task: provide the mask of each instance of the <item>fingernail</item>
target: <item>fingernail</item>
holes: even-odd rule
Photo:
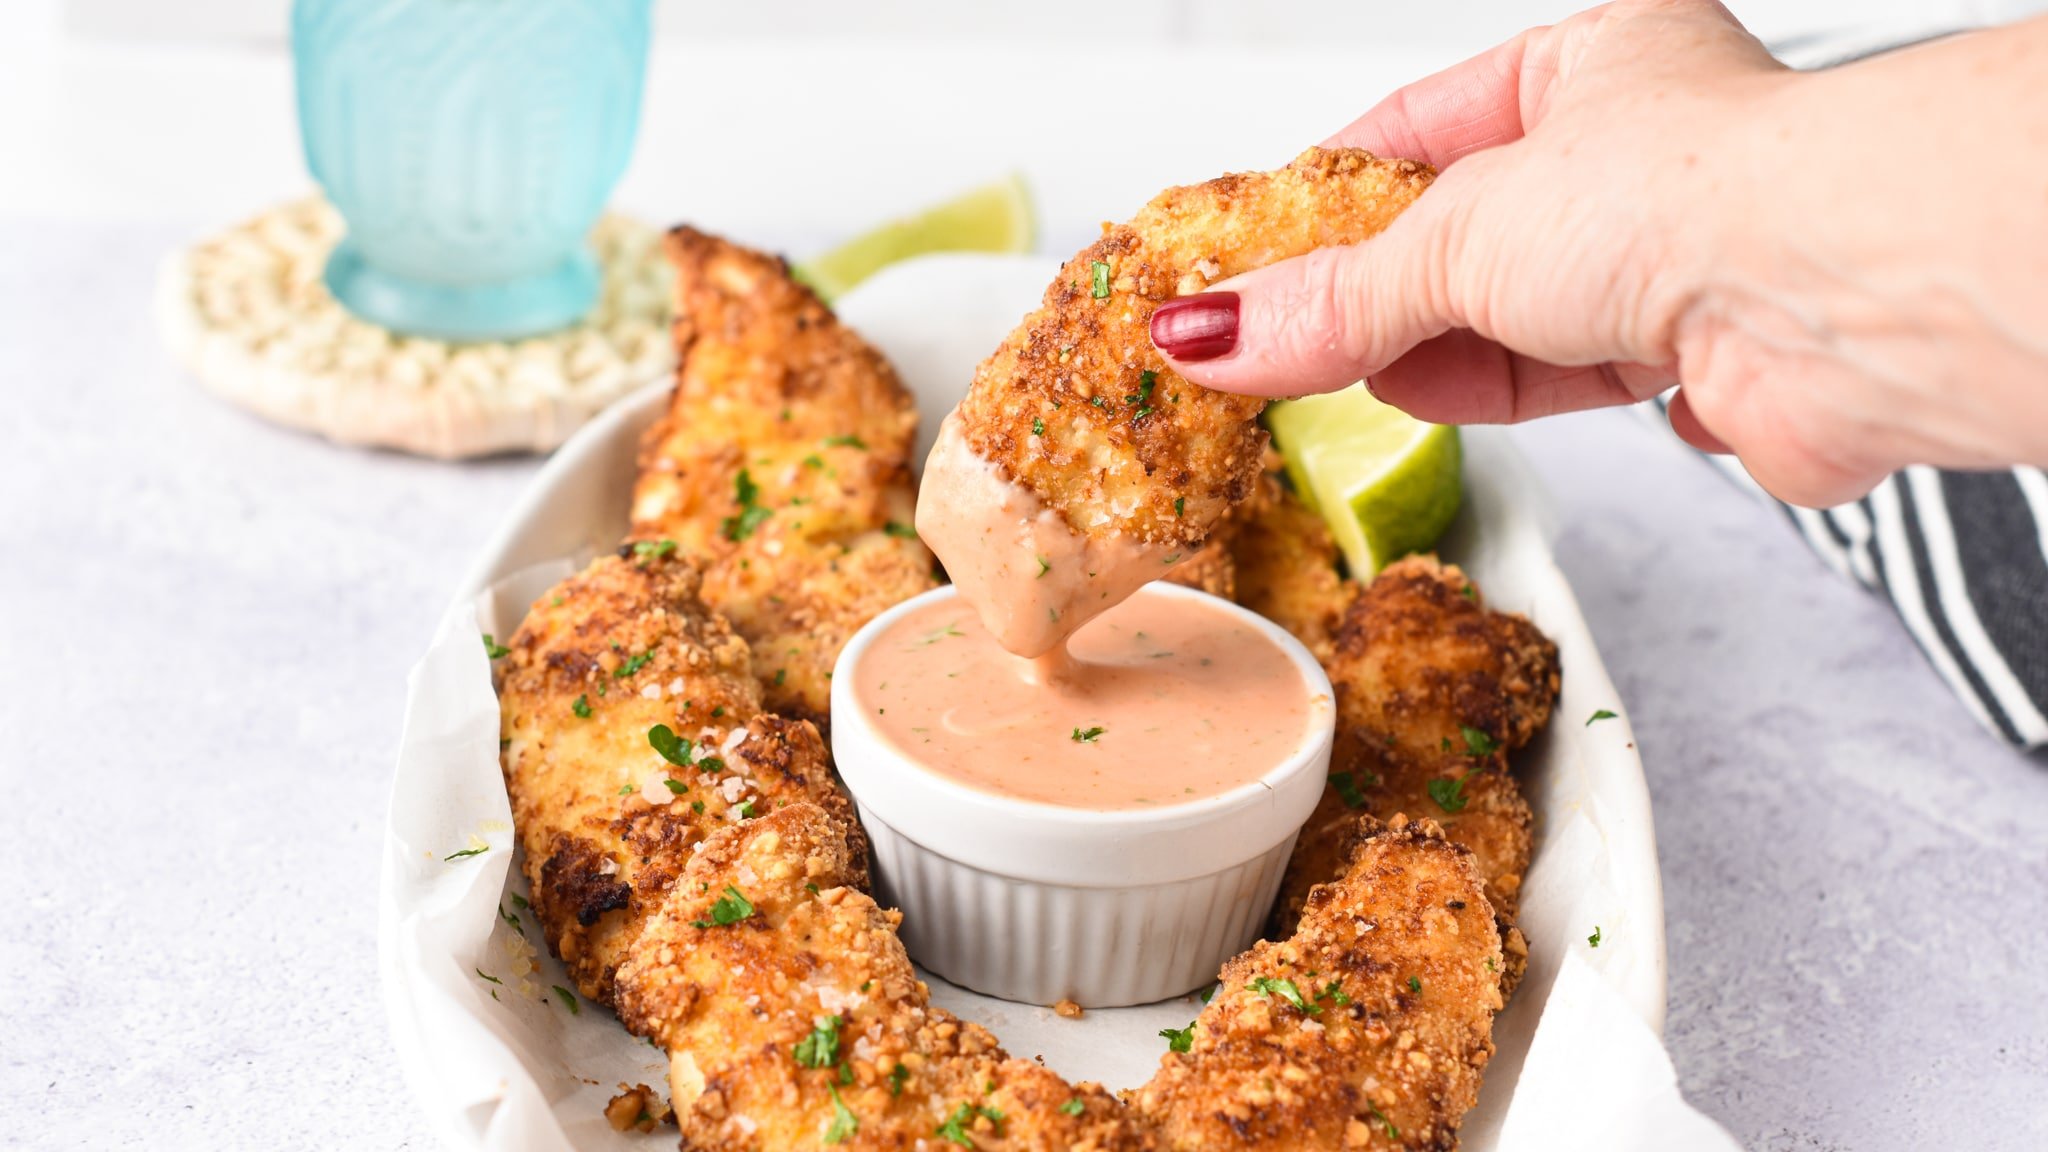
[[[1226,355],[1234,349],[1238,335],[1240,299],[1237,293],[1228,291],[1195,294],[1174,299],[1160,306],[1151,317],[1150,334],[1155,346],[1166,355],[1185,362],[1207,361]]]

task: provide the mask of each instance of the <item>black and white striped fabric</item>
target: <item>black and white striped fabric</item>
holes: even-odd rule
[[[1733,480],[1782,510],[1825,564],[1841,575],[1887,597],[1932,664],[1980,723],[2014,746],[2033,749],[2048,745],[2048,477],[2034,467],[1995,472],[1956,472],[1913,466],[1888,478],[1863,499],[1822,511],[1787,506],[1765,494],[1733,457],[1709,457]]]

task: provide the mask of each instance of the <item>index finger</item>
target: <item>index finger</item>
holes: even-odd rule
[[[1530,63],[1530,48],[1549,28],[1529,29],[1487,52],[1396,90],[1352,123],[1323,142],[1324,147],[1358,146],[1383,157],[1422,160],[1440,169],[1469,154],[1516,141],[1526,133],[1520,97],[1524,70]]]

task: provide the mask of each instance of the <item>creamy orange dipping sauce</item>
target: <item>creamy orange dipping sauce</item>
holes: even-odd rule
[[[973,607],[959,597],[937,600],[903,616],[871,643],[853,671],[856,699],[878,731],[910,759],[938,774],[987,792],[1053,805],[1104,810],[1158,807],[1214,796],[1257,779],[1309,745],[1318,718],[1332,706],[1274,640],[1211,600],[1147,587],[1077,630],[1064,650],[1032,661],[1010,654],[986,630]]]

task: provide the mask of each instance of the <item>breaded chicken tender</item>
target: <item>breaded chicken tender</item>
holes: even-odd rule
[[[534,602],[500,666],[502,764],[536,916],[583,995],[601,1003],[611,1002],[615,971],[629,946],[705,837],[738,821],[802,801],[855,829],[852,808],[831,774],[823,740],[809,723],[765,713],[745,643],[699,600],[700,577],[695,567],[677,555],[627,550],[599,559]],[[844,882],[864,883],[857,871]]]
[[[1555,645],[1523,617],[1487,610],[1462,570],[1424,555],[1392,563],[1349,605],[1325,665],[1338,696],[1338,731],[1329,787],[1301,834],[1283,886],[1277,922],[1284,932],[1312,887],[1337,871],[1349,827],[1360,812],[1387,820],[1400,813],[1437,820],[1451,840],[1471,850],[1493,906],[1511,919],[1531,852],[1531,815],[1519,787],[1508,771],[1508,758],[1547,723],[1560,683]]]
[[[986,1030],[932,1007],[895,932],[899,914],[882,910],[856,888],[860,861],[839,817],[800,803],[726,831],[708,841],[633,948],[619,978],[621,1020],[669,1054],[671,1093],[686,1149],[767,1150],[837,1145],[852,1149],[937,1148],[951,1144],[982,1149],[1148,1149],[1154,1144],[1116,1099],[1095,1084],[1071,1085],[1035,1062],[1010,1058]]]
[[[1223,967],[1219,989],[1194,1023],[1190,1051],[1166,1055],[1153,1081],[1130,1095],[1134,1108],[1159,1129],[1168,1148],[1190,1152],[1238,1148],[1269,1150],[1381,1148],[1455,1149],[1460,1122],[1477,1100],[1482,1070],[1492,1055],[1491,1020],[1503,1004],[1501,939],[1470,856],[1426,820],[1390,827],[1356,821],[1345,843],[1350,864],[1341,879],[1312,890],[1294,935],[1279,942],[1261,942]]]
[[[1279,171],[1231,175],[1165,192],[1066,263],[1041,303],[977,370],[967,395],[944,427],[927,468],[918,526],[1000,641],[1020,655],[1039,655],[1098,613],[1200,549],[1229,509],[1253,494],[1267,437],[1256,419],[1266,400],[1205,390],[1176,376],[1150,341],[1148,324],[1158,305],[1240,273],[1327,246],[1360,243],[1381,231],[1428,186],[1433,171],[1415,162],[1382,160],[1361,150],[1315,148]],[[1014,487],[1061,522],[1067,541],[991,539],[980,525],[1002,501],[992,484]],[[1061,597],[1027,611],[996,608],[1006,586],[1013,597],[1060,587]],[[1034,586],[1033,552],[1054,566],[1053,581]]]
[[[1226,521],[1221,550],[1231,558],[1237,602],[1278,624],[1295,636],[1324,666],[1330,664],[1335,653],[1335,635],[1351,602],[1357,597],[1358,585],[1342,577],[1338,565],[1339,550],[1327,526],[1282,480],[1273,459],[1253,495]]]
[[[828,727],[829,672],[846,640],[877,613],[934,585],[932,557],[911,531],[915,494],[909,458],[916,421],[915,402],[887,362],[802,285],[791,279],[783,261],[686,227],[667,237],[667,252],[677,271],[677,381],[668,411],[644,436],[632,511],[633,537],[657,548],[669,540],[704,567],[703,598],[748,641],[769,709]]]

